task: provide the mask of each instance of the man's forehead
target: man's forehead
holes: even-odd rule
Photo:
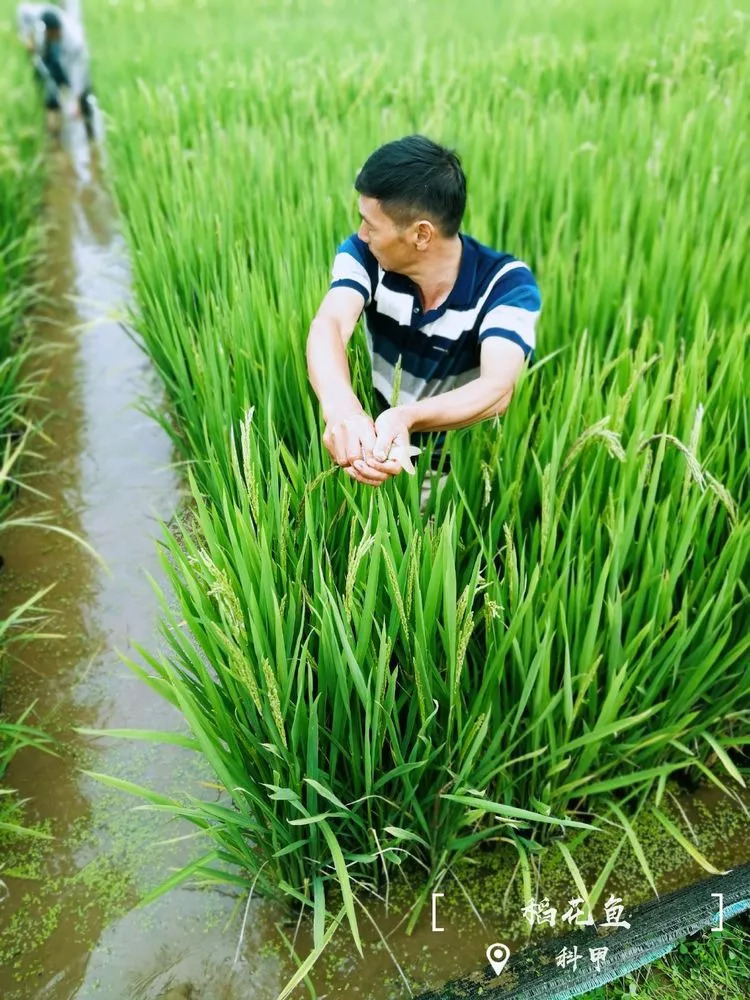
[[[360,216],[367,221],[373,221],[383,214],[377,199],[364,195],[359,195],[358,200],[358,208]]]

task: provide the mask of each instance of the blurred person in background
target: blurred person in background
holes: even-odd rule
[[[29,53],[42,89],[48,127],[53,134],[60,135],[63,111],[73,118],[82,118],[89,139],[94,139],[95,127],[94,119],[95,105],[89,79],[89,58],[82,25],[72,14],[50,4],[21,3],[16,11],[19,36]]]
[[[323,411],[325,426],[323,442],[333,461],[357,482],[376,487],[412,464],[388,458],[390,452],[408,456],[408,447],[434,439],[433,473],[442,462],[441,488],[449,469],[449,455],[441,455],[446,430],[466,427],[506,411],[525,362],[533,357],[536,324],[541,308],[540,291],[529,268],[510,254],[497,251],[459,231],[466,203],[466,179],[457,155],[420,134],[385,144],[371,154],[356,178],[361,228],[337,247],[330,287],[311,325],[307,343],[308,374]],[[353,391],[345,350],[363,310],[378,414],[373,420]],[[422,489],[423,510],[431,487],[429,475]],[[396,404],[391,406],[395,384],[400,385]]]

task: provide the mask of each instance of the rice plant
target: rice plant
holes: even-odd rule
[[[104,778],[195,824],[207,837],[206,855],[164,883],[199,876],[286,895],[311,911],[318,952],[344,917],[358,943],[354,888],[378,886],[392,865],[421,864],[426,892],[449,863],[498,835],[514,842],[523,866],[550,832],[616,821],[628,834],[627,812],[660,801],[670,775],[690,770],[730,792],[746,773],[750,684],[746,567],[750,545],[747,493],[748,152],[743,78],[748,15],[721,2],[708,19],[698,3],[532,4],[499,18],[488,3],[428,4],[381,4],[351,20],[339,0],[324,7],[299,1],[281,11],[260,5],[252,24],[226,17],[226,3],[120,5],[92,28],[109,110],[113,178],[132,251],[138,331],[166,386],[172,409],[159,415],[186,461],[192,502],[163,540],[171,596],[162,595],[169,656],[131,664],[146,682],[183,712],[191,735],[121,733],[179,743],[207,756],[227,794],[221,804],[178,800]],[[465,230],[526,260],[538,275],[545,299],[539,354],[503,419],[449,435],[453,472],[446,490],[419,514],[419,484],[403,476],[372,493],[330,469],[304,364],[306,329],[326,287],[334,248],[355,226],[353,176],[369,152],[383,141],[417,130],[458,147],[470,181]],[[112,18],[138,42],[138,79],[115,49]],[[354,346],[355,389],[368,401],[367,361],[361,339]]]

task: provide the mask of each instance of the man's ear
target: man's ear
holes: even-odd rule
[[[415,222],[415,247],[417,250],[424,251],[430,246],[434,239],[435,235],[435,227],[429,220],[423,219]]]

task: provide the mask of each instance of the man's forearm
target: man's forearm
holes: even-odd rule
[[[328,423],[334,414],[342,412],[363,412],[363,408],[353,391],[345,347],[338,332],[326,323],[314,322],[311,327],[307,342],[307,365],[310,382],[322,408],[324,418]]]
[[[459,429],[496,415],[504,413],[511,399],[513,387],[494,379],[481,376],[463,386],[441,394],[397,407],[402,412],[410,431],[434,431]]]

